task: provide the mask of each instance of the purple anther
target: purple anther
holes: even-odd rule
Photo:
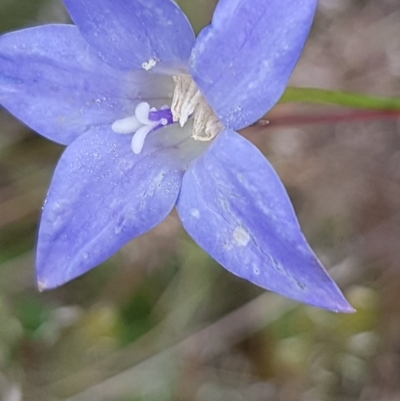
[[[170,109],[159,109],[161,110],[154,111],[150,111],[148,116],[149,120],[156,122],[162,120],[166,121],[166,123],[161,125],[167,126],[166,125],[174,124],[172,113]]]

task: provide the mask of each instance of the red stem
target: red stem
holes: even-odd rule
[[[286,126],[310,124],[327,123],[362,121],[389,119],[400,119],[400,111],[375,110],[371,111],[360,111],[359,110],[338,114],[312,115],[292,115],[272,117],[269,119],[265,119],[269,122],[265,125],[271,127],[280,126]]]

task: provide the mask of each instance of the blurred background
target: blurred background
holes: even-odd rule
[[[400,400],[400,125],[397,119],[369,118],[341,122],[336,118],[325,118],[323,123],[296,123],[291,116],[331,115],[343,111],[329,107],[279,105],[268,115],[272,126],[248,135],[263,151],[276,168],[287,188],[309,242],[358,312],[351,315],[339,315],[305,306],[264,291],[228,273],[205,254],[186,236],[174,213],[154,230],[129,244],[110,260],[88,274],[54,291],[38,293],[34,276],[34,247],[41,207],[54,167],[63,148],[43,139],[18,122],[4,110],[0,109],[0,401],[169,401],[317,401]],[[385,96],[398,96],[400,92],[400,5],[398,0],[321,0],[309,41],[292,79],[292,86],[309,86],[359,92]],[[51,22],[70,22],[60,0],[0,0],[0,32]],[[181,0],[181,5],[198,31],[210,21],[216,0]]]

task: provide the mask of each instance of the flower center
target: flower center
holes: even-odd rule
[[[140,154],[143,148],[146,137],[152,131],[167,125],[174,123],[171,111],[168,106],[164,106],[159,110],[150,107],[149,103],[145,102],[141,102],[135,107],[135,115],[121,119],[114,122],[111,127],[114,132],[120,134],[133,134],[131,145],[132,151],[136,154]]]
[[[150,132],[171,124],[180,122],[179,123],[182,128],[189,119],[193,118],[193,124],[192,139],[199,141],[211,141],[224,127],[218,119],[211,108],[207,103],[194,82],[189,76],[174,76],[175,87],[171,109],[167,106],[163,106],[158,110],[146,102],[142,102],[137,105],[135,109],[134,115],[115,121],[111,127],[114,132],[120,134],[134,134],[131,143],[132,151],[136,154],[140,154],[142,150],[147,136]]]

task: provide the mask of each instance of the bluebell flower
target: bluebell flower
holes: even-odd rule
[[[126,243],[159,224],[175,206],[184,228],[198,245],[230,272],[261,287],[305,303],[335,311],[349,313],[352,309],[309,247],[301,231],[285,189],[271,166],[256,147],[236,132],[259,120],[279,100],[303,47],[312,22],[317,0],[219,0],[211,23],[196,38],[187,18],[172,0],[63,0],[75,25],[47,25],[9,33],[0,37],[0,104],[31,128],[52,141],[68,146],[58,163],[44,206],[39,232],[36,264],[39,287],[45,289],[54,288],[88,271],[108,258]]]

